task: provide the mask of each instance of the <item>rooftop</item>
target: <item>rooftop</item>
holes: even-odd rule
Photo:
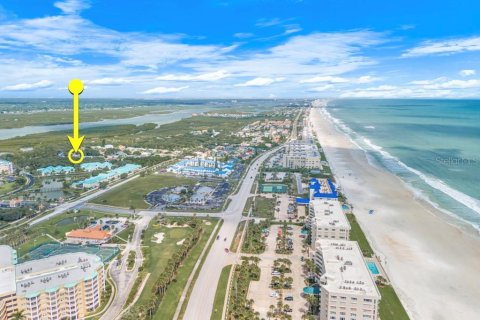
[[[0,296],[6,293],[13,292],[16,290],[15,281],[15,269],[14,265],[16,264],[17,255],[15,250],[8,246],[4,245],[0,245]]]
[[[353,241],[326,239],[320,239],[316,241],[316,249],[321,251],[323,257],[325,273],[321,277],[321,283],[327,282],[321,286],[331,293],[364,295],[376,299],[380,299],[380,294],[377,288],[374,280],[368,269],[357,242]]]
[[[350,229],[350,225],[342,208],[340,202],[336,199],[315,199],[310,201],[310,205],[311,205],[314,211],[315,215],[315,223],[317,227],[335,227],[339,228]]]
[[[105,240],[110,238],[111,237],[111,233],[101,230],[101,226],[98,225],[93,227],[84,229],[77,229],[66,233],[66,237],[75,238],[89,239],[94,240]]]
[[[72,285],[96,275],[97,269],[103,266],[103,264],[98,256],[85,253],[79,252],[77,253],[72,253],[52,256],[44,259],[27,261],[21,264],[17,265],[16,269],[17,285],[17,295],[26,296],[34,296],[40,292],[46,290],[53,290],[63,285]]]

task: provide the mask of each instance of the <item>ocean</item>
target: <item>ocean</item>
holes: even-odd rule
[[[326,109],[339,129],[345,132],[355,144],[364,150],[372,164],[381,166],[400,177],[417,195],[448,214],[470,224],[480,231],[480,100],[423,100],[335,100],[329,101]]]

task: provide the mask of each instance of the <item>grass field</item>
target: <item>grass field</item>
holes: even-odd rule
[[[241,236],[243,232],[245,225],[246,221],[241,221],[238,225],[235,233],[234,238],[232,242],[230,247],[230,251],[235,252],[236,252],[240,244]]]
[[[253,211],[253,216],[263,218],[268,218],[272,219],[274,218],[274,214],[275,204],[276,200],[273,198],[269,198],[258,196],[255,199],[255,205]]]
[[[354,215],[352,214],[347,214],[348,221],[350,222],[351,227],[350,236],[350,240],[358,242],[361,249],[365,257],[372,257],[374,253],[373,250],[370,245],[358,223]]]
[[[15,189],[15,183],[13,182],[8,182],[0,181],[0,196],[5,194]]]
[[[90,201],[94,203],[128,208],[133,207],[136,209],[145,209],[150,206],[144,201],[144,197],[150,192],[165,187],[184,185],[194,185],[198,180],[167,174],[161,174],[157,175],[153,174],[144,177],[140,177],[132,181],[118,187]]]
[[[148,304],[152,291],[152,289],[156,280],[163,271],[167,264],[168,259],[174,254],[179,247],[178,242],[187,237],[190,227],[180,227],[170,228],[157,224],[155,219],[145,232],[144,240],[146,261],[144,267],[145,271],[151,274],[136,305]],[[177,280],[171,283],[153,318],[154,319],[172,319],[182,292],[185,286],[189,276],[209,237],[215,226],[217,219],[209,219],[210,225],[204,224],[205,231],[202,235],[199,241],[191,251],[178,271],[177,276]],[[160,243],[156,243],[154,235],[160,233],[164,233],[164,240]]]
[[[211,320],[222,320],[222,316],[228,281],[230,272],[231,272],[232,265],[228,265],[223,268],[220,277],[215,296],[214,303],[212,310]]]
[[[379,315],[382,320],[408,320],[409,318],[402,304],[394,290],[392,286],[379,286],[378,288],[380,292],[381,296],[379,307]]]

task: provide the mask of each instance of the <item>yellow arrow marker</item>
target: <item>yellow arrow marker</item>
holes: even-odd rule
[[[84,136],[79,137],[79,96],[83,91],[83,84],[81,80],[77,79],[74,79],[69,82],[68,88],[69,92],[73,95],[73,137],[67,136],[73,148],[68,152],[68,157],[70,162],[74,164],[78,164],[82,162],[84,158],[84,154],[80,147],[83,141]],[[72,156],[74,152],[80,155],[79,159],[74,159]]]

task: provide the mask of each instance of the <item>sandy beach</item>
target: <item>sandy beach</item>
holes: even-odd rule
[[[310,119],[339,184],[353,206],[355,215],[376,252],[380,257],[391,281],[411,318],[424,320],[435,319],[480,319],[480,236],[472,229],[449,223],[442,213],[424,201],[419,201],[400,179],[385,170],[373,166],[368,163],[365,153],[351,142],[345,134],[336,130],[333,124],[324,116],[322,108],[312,109]],[[375,214],[368,215],[368,209],[375,209]]]

